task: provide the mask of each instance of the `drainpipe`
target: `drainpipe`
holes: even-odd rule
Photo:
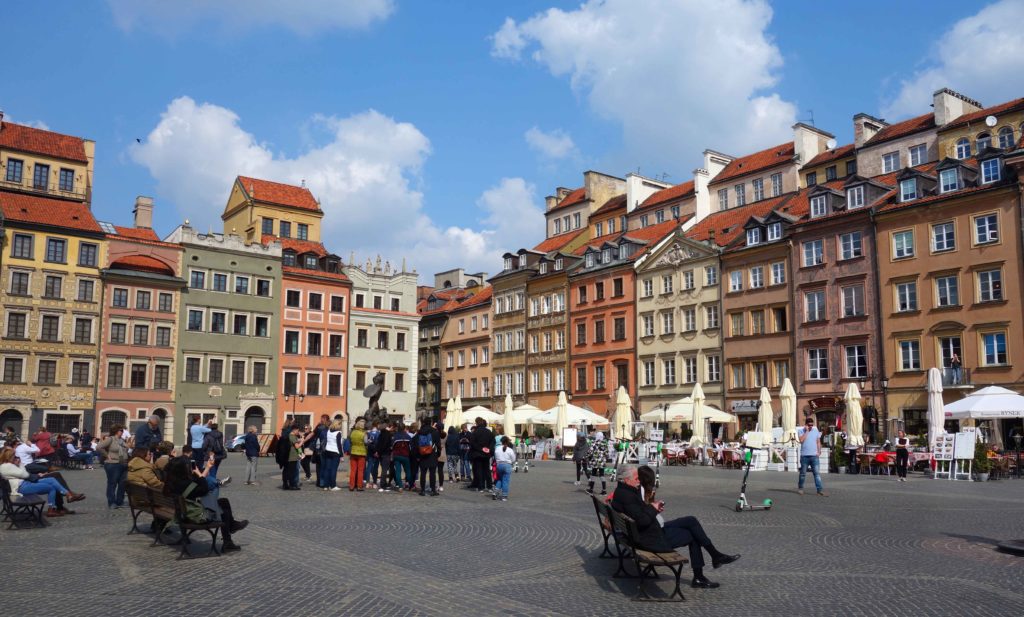
[[[873,287],[874,295],[874,305],[876,326],[874,334],[875,342],[875,352],[878,366],[880,371],[879,380],[885,380],[887,377],[884,352],[883,354],[884,336],[881,331],[882,319],[881,294],[882,294],[879,268],[878,239],[876,210],[872,207],[868,212],[871,225],[872,241],[875,257],[872,262],[872,274],[874,281]],[[889,439],[889,413],[887,395],[887,389],[883,389],[882,400],[885,414],[883,424],[883,439]],[[871,388],[875,388],[874,381]]]
[[[94,380],[93,407],[92,413],[94,422],[93,430],[93,434],[98,436],[100,423],[97,415],[98,411],[98,392],[100,377],[100,372],[104,335],[103,321],[105,302],[105,281],[101,268],[100,273],[100,293],[98,325],[95,331],[98,339],[95,376]],[[83,430],[85,424],[83,417]]]

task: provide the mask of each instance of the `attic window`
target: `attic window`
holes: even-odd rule
[[[526,267],[527,263],[527,256],[524,254],[519,256],[518,263],[518,267],[521,269]]]
[[[945,193],[957,190],[959,187],[959,174],[957,168],[949,168],[941,171],[939,176],[940,192]]]
[[[632,244],[627,242],[620,245],[619,250],[619,254],[620,258],[624,259],[632,256],[636,247]]]
[[[976,141],[976,146],[979,153],[984,151],[987,148],[991,146],[991,136],[989,132],[985,132],[978,135]]]
[[[782,226],[781,222],[775,222],[768,225],[767,232],[767,241],[776,241],[782,238]]]
[[[595,253],[591,252],[586,254],[585,261],[586,267],[590,268],[595,265]]]
[[[819,217],[827,215],[827,198],[824,194],[814,197],[810,201],[810,205],[811,217]]]
[[[610,263],[613,258],[613,249],[609,248],[603,249],[602,259],[603,263]]]
[[[917,184],[917,178],[910,178],[900,182],[900,189],[901,201],[904,202],[916,199],[918,197]]]
[[[554,263],[554,267],[555,271],[561,271],[563,267],[563,260],[561,257],[557,257]]]
[[[541,262],[539,266],[539,273],[542,274],[546,274],[547,272],[547,262]]]
[[[746,241],[748,246],[760,244],[761,240],[761,230],[758,226],[747,230]]]
[[[856,209],[864,206],[864,186],[855,186],[847,190],[847,209]]]

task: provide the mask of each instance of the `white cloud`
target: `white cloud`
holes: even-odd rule
[[[956,22],[951,29],[939,37],[929,56],[934,59],[908,79],[901,82],[900,89],[893,99],[883,106],[883,114],[889,119],[917,115],[928,109],[934,91],[946,86],[978,100],[987,105],[997,104],[1020,96],[1024,80],[1024,35],[1021,25],[1024,21],[1024,4],[1017,0],[1004,0],[987,6],[974,15]]]
[[[364,28],[376,21],[385,19],[394,12],[394,0],[177,0],[170,2],[163,0],[107,0],[115,21],[122,30],[132,30],[139,26],[168,34],[173,34],[197,22],[214,21],[229,30],[240,30],[251,27],[279,25],[304,35],[337,29]]]
[[[524,137],[528,145],[546,159],[555,160],[565,158],[575,153],[576,147],[570,135],[558,128],[547,133],[534,125],[526,131]]]
[[[781,54],[766,32],[773,12],[764,0],[722,0],[712,3],[678,0],[589,0],[573,11],[551,8],[520,23],[508,18],[492,37],[492,56],[515,60],[530,52],[530,58],[548,69],[554,76],[567,76],[574,91],[586,97],[594,111],[622,124],[626,145],[632,155],[693,162],[705,147],[738,154],[790,140],[797,108],[769,90],[777,84],[776,72],[782,65]]]
[[[40,120],[34,120],[22,121],[7,113],[4,113],[3,121],[22,125],[44,130],[50,130],[49,125]]]
[[[348,259],[351,250],[364,259],[379,253],[397,265],[405,257],[409,266],[427,274],[457,266],[478,270],[493,270],[504,247],[528,243],[543,226],[543,216],[532,186],[519,179],[505,179],[482,195],[474,209],[459,213],[467,220],[467,227],[440,227],[423,210],[423,195],[417,188],[421,168],[431,149],[429,139],[410,123],[398,122],[373,110],[346,117],[314,116],[311,124],[323,130],[327,142],[293,157],[277,154],[241,126],[239,117],[229,109],[183,97],[171,101],[159,122],[142,143],[134,145],[129,152],[131,159],[146,168],[157,182],[157,195],[175,206],[181,218],[190,218],[197,229],[221,229],[219,218],[235,175],[246,175],[299,185],[303,178],[325,211],[323,236],[329,249]]]

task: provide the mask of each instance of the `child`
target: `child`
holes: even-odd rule
[[[508,501],[509,487],[512,471],[512,467],[516,460],[516,454],[510,440],[506,435],[501,438],[501,446],[495,450],[494,456],[497,466],[497,471],[498,479],[495,488],[494,500]]]

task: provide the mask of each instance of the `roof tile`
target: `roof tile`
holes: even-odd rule
[[[674,200],[695,194],[695,185],[693,180],[686,182],[663,189],[652,194],[637,207],[634,212],[670,202]]]
[[[711,184],[716,184],[720,182],[780,165],[792,161],[795,154],[794,143],[788,142],[748,155],[734,159],[711,180]]]
[[[583,188],[579,188],[572,191],[568,194],[549,211],[552,211],[582,202],[586,199],[586,191],[584,186]]]
[[[960,127],[975,121],[981,120],[990,115],[996,115],[1009,112],[1024,110],[1024,98],[1019,98],[964,115],[943,126],[938,130],[943,131]]]
[[[699,222],[685,234],[688,238],[699,241],[708,241],[714,236],[713,240],[719,246],[725,247],[743,233],[743,225],[753,216],[762,217],[777,209],[793,216],[799,217],[806,213],[808,204],[806,198],[802,202],[802,206],[791,206],[789,202],[800,193],[787,193],[780,196],[756,202],[740,207],[733,208],[713,213]]]
[[[863,145],[867,147],[895,139],[918,132],[935,128],[934,118],[934,114],[930,112],[883,128]]]
[[[554,236],[543,241],[531,250],[543,253],[559,250],[581,235],[589,232],[589,225],[588,228],[579,229],[576,233],[566,233]]]
[[[0,125],[0,148],[4,148],[49,156],[82,163],[89,163],[85,152],[84,139],[4,121]]]
[[[242,187],[246,195],[254,200],[306,210],[319,212],[321,207],[308,189],[303,187],[243,176],[238,176],[237,181]]]
[[[806,163],[803,167],[812,167],[821,165],[843,158],[854,155],[854,144],[851,143],[819,154]]]
[[[101,229],[86,204],[82,202],[47,198],[29,194],[0,191],[0,206],[6,223],[16,222],[52,226],[87,232],[102,233]]]

